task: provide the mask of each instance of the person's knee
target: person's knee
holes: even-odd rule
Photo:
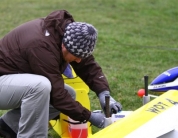
[[[34,82],[35,84],[33,87],[34,91],[42,93],[44,95],[49,95],[51,91],[51,83],[48,78],[47,78],[43,76],[36,76],[36,78]]]
[[[45,77],[41,76],[42,78],[40,83],[38,84],[41,89],[45,91],[50,93],[51,91],[51,82],[49,81],[50,80]]]
[[[71,95],[73,99],[76,99],[76,92],[73,88],[70,92],[70,96]]]
[[[66,84],[65,83],[65,88],[72,97],[74,99],[76,99],[76,93],[75,89],[70,86]]]

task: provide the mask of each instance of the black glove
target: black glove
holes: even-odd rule
[[[104,91],[100,93],[98,97],[99,97],[100,104],[104,112],[105,112],[105,96],[107,95],[108,96],[109,94],[110,98],[110,104],[109,102],[110,108],[110,114],[114,113],[118,113],[117,112],[122,110],[122,105],[118,102],[115,101],[110,95],[109,91]]]

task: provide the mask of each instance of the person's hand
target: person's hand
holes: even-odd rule
[[[91,112],[91,115],[89,119],[89,122],[93,125],[99,128],[103,128],[106,127],[112,123],[111,121],[108,121],[104,114],[100,112]]]
[[[109,102],[110,108],[110,114],[115,113],[116,113],[122,110],[122,105],[118,102],[115,101],[110,95],[109,91],[102,91],[104,92],[100,93],[98,97],[99,97],[100,104],[104,112],[105,112],[105,96],[108,96],[109,94],[110,98],[110,104]]]

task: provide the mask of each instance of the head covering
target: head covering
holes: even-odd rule
[[[85,58],[92,54],[92,53],[94,50],[96,44],[97,38],[97,30],[91,24],[80,22],[73,22],[69,24],[68,24],[66,28],[65,27],[65,31],[63,39],[63,43],[66,49],[72,54],[77,57],[81,58]]]

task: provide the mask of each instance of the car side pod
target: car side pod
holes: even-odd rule
[[[176,90],[169,90],[169,91],[152,100],[122,119],[119,120],[115,122],[107,127],[92,135],[87,138],[106,138],[110,137],[115,138],[151,138],[155,137],[164,138],[163,136],[168,133],[177,132],[178,132],[178,123],[177,125],[178,119],[178,91]],[[172,138],[176,138],[178,137],[178,133],[174,133],[175,137],[169,137]]]

